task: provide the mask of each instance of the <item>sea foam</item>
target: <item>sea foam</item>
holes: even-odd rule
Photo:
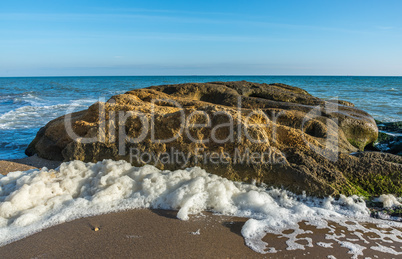
[[[362,254],[365,248],[394,254],[402,254],[387,246],[379,244],[375,246],[363,245],[358,242],[367,241],[364,233],[374,233],[379,240],[390,240],[402,244],[402,233],[398,229],[402,224],[395,222],[387,222],[369,217],[369,212],[363,200],[356,196],[349,197],[341,196],[338,200],[330,197],[322,199],[293,194],[285,190],[277,189],[230,181],[224,178],[211,174],[197,167],[173,171],[162,171],[152,166],[134,167],[124,161],[105,160],[96,164],[77,161],[65,163],[55,170],[31,170],[23,172],[12,172],[5,176],[0,176],[0,245],[4,245],[27,236],[48,227],[82,217],[135,208],[153,208],[178,210],[177,218],[188,221],[190,215],[206,210],[225,215],[246,217],[250,218],[242,228],[242,234],[248,246],[259,253],[276,253],[278,249],[261,240],[269,233],[286,238],[287,250],[304,249],[318,244],[307,236],[311,231],[300,228],[299,223],[304,222],[308,225],[328,230],[326,237],[328,243],[321,242],[317,246],[326,247],[335,242],[349,249],[354,258]],[[331,222],[338,224],[355,234],[356,240],[335,233],[336,228]],[[369,228],[364,223],[375,223],[377,228]],[[382,231],[381,228],[394,227],[393,231]],[[303,240],[303,245],[297,241]],[[285,230],[294,230],[289,233]]]

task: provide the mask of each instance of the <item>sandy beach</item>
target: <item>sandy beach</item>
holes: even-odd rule
[[[278,249],[277,253],[263,255],[255,252],[246,246],[240,232],[246,218],[242,218],[213,215],[208,212],[193,216],[187,222],[176,219],[176,211],[139,209],[79,219],[49,228],[26,238],[12,243],[0,248],[0,253],[3,258],[139,258],[352,258],[349,249],[333,243],[332,248],[326,248],[316,245],[320,242],[329,242],[325,238],[326,231],[314,229],[304,226],[308,229],[313,230],[313,234],[309,235],[314,241],[314,247],[303,250],[286,250],[286,239],[268,235],[263,240]],[[364,256],[374,258],[396,258],[396,256],[371,250],[364,250]],[[338,227],[338,235],[345,229]],[[346,235],[350,238],[357,238],[350,235]],[[371,245],[376,245],[373,241]]]
[[[62,162],[60,161],[52,161],[41,158],[35,155],[35,156],[28,157],[19,159],[7,160],[0,160],[0,174],[6,175],[7,173],[17,171],[24,171],[37,168],[39,169],[45,167],[49,169],[54,169],[58,167]]]
[[[6,161],[0,161],[0,174],[5,175],[9,172],[18,171],[24,171],[37,168],[38,167],[32,166],[31,166],[14,162]]]
[[[41,158],[36,155],[28,157],[26,157],[25,158],[9,160],[10,163],[11,161],[15,167],[16,168],[10,167],[9,171],[14,170],[14,171],[19,170],[17,166],[21,166],[22,169],[25,166],[39,168],[45,167],[49,169],[54,169],[58,167],[62,162],[60,161],[53,161]],[[24,169],[27,170],[29,169]]]

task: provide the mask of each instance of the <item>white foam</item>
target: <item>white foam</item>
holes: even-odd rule
[[[361,255],[367,247],[357,244],[356,239],[368,243],[365,233],[373,233],[377,236],[369,239],[390,240],[395,244],[402,243],[402,232],[397,229],[386,231],[382,229],[366,227],[363,223],[369,222],[384,226],[384,221],[370,218],[364,201],[356,196],[349,197],[341,196],[338,200],[331,197],[322,199],[314,198],[303,195],[298,196],[284,190],[259,187],[254,185],[235,182],[208,173],[198,167],[172,171],[161,171],[152,166],[134,167],[124,161],[105,160],[96,164],[77,161],[64,163],[56,170],[45,169],[10,173],[6,176],[0,176],[0,245],[4,245],[48,227],[81,217],[134,208],[154,208],[178,210],[177,217],[183,220],[189,219],[189,215],[207,210],[226,215],[246,217],[250,218],[241,229],[247,246],[260,253],[276,253],[277,248],[263,241],[262,238],[269,233],[285,238],[288,250],[303,249],[314,246],[312,238],[308,237],[313,232],[300,228],[299,223],[303,222],[307,225],[322,229],[328,229],[327,239],[349,248],[354,257]],[[333,222],[345,228],[356,237],[351,238],[342,233],[338,235]],[[386,222],[388,227],[402,227],[402,223]],[[318,246],[329,248],[329,243],[321,242]],[[375,250],[381,249],[386,252],[394,252],[376,245]]]
[[[398,252],[393,249],[394,248],[384,246],[380,244],[377,243],[377,246],[372,246],[371,249],[385,253],[387,253],[395,255],[402,255],[402,252]]]
[[[342,243],[341,241],[341,246],[350,249],[349,254],[353,254],[352,258],[357,259],[359,255],[360,256],[363,256],[363,250],[367,249],[365,248],[367,247],[358,244],[349,242],[347,241],[343,241]]]
[[[398,199],[394,196],[389,194],[382,194],[378,199],[378,201],[383,203],[383,207],[386,208],[390,208],[396,206],[402,206],[402,205]]]
[[[333,243],[319,242],[317,242],[317,245],[321,247],[328,248],[334,248],[332,247]]]

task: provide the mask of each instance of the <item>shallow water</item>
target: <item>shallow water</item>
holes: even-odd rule
[[[313,95],[323,98],[337,98],[354,103],[357,107],[370,113],[375,119],[383,121],[402,121],[402,77],[366,77],[302,76],[149,76],[145,77],[50,77],[20,78],[0,78],[0,159],[11,159],[25,157],[24,150],[33,139],[37,131],[49,121],[66,113],[68,108],[75,104],[73,111],[85,109],[91,104],[99,100],[106,100],[113,95],[123,93],[129,90],[141,88],[153,85],[193,82],[227,81],[244,80],[261,83],[283,83],[303,88]]]

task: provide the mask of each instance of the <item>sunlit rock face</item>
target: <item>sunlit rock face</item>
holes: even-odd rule
[[[325,101],[311,95],[302,89],[282,84],[262,84],[240,81],[233,82],[189,83],[185,84],[153,86],[134,90],[112,97],[105,103],[97,102],[86,110],[66,115],[52,121],[40,130],[25,152],[29,155],[37,154],[41,157],[52,160],[96,162],[104,159],[125,160],[137,166],[150,163],[161,169],[177,169],[198,166],[210,172],[233,180],[258,182],[272,186],[283,187],[297,193],[304,191],[314,195],[361,194],[368,195],[380,192],[398,193],[401,179],[394,176],[402,171],[394,156],[382,156],[379,152],[369,156],[352,156],[348,154],[362,149],[377,140],[378,130],[373,118],[367,113],[355,108],[350,102],[335,100]],[[381,191],[369,186],[378,180],[382,184]],[[394,177],[389,182],[380,180],[377,176]]]

